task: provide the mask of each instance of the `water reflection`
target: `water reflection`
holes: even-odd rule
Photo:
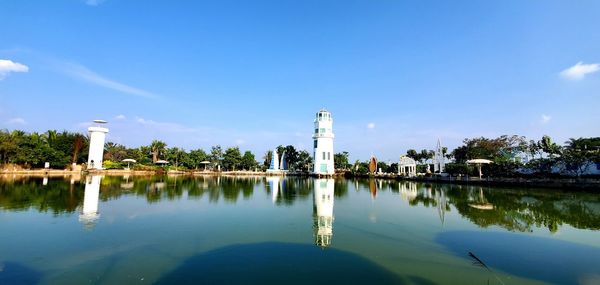
[[[378,188],[376,183],[375,184],[375,179],[370,179],[369,182],[369,190],[371,194],[371,198],[374,200],[375,200],[377,196],[377,192]],[[379,188],[382,188],[381,185]]]
[[[334,218],[333,214],[334,200],[334,195],[335,183],[334,179],[314,179],[313,206],[313,226],[315,245],[324,248],[330,246],[333,234],[333,222]]]
[[[95,226],[100,216],[98,209],[99,202],[100,184],[102,177],[99,175],[86,176],[86,180],[84,196],[83,205],[81,213],[79,216],[79,221],[83,224],[86,229],[91,229]]]
[[[280,179],[282,179],[278,176],[272,176],[274,177],[270,177],[266,178],[266,180],[270,189],[270,190],[272,197],[272,202],[275,204],[277,201],[279,197],[280,185]]]
[[[402,181],[398,183],[398,190],[401,196],[401,198],[409,202],[413,201],[417,196],[418,195],[417,190],[417,183],[407,182]]]
[[[438,184],[428,184],[390,180],[364,179],[348,180],[344,179],[326,180],[333,188],[320,189],[320,180],[306,178],[286,177],[185,177],[153,176],[149,177],[131,176],[77,177],[69,176],[47,178],[47,185],[43,187],[43,177],[28,177],[12,176],[0,176],[0,209],[11,211],[35,209],[41,212],[50,212],[56,215],[71,213],[84,209],[81,213],[83,222],[88,214],[88,195],[92,201],[115,199],[125,196],[137,196],[151,203],[180,199],[200,200],[205,197],[208,203],[219,203],[236,204],[241,199],[250,199],[262,190],[276,206],[288,206],[300,201],[313,198],[317,211],[316,193],[326,191],[333,192],[332,198],[343,198],[351,193],[366,191],[372,199],[395,193],[410,206],[429,208],[438,215],[441,223],[445,223],[447,213],[452,210],[479,227],[499,226],[511,231],[529,232],[536,228],[545,228],[552,232],[558,231],[562,225],[566,224],[579,229],[600,230],[600,196],[594,193],[572,192],[547,189],[497,188],[462,185]]]

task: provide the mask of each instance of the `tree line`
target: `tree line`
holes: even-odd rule
[[[171,168],[186,170],[201,170],[205,169],[214,170],[218,168],[222,170],[264,170],[269,167],[273,156],[272,151],[268,151],[257,161],[256,155],[249,150],[242,152],[239,147],[234,146],[223,149],[220,145],[213,146],[207,151],[201,148],[189,150],[177,147],[169,147],[163,140],[154,140],[148,145],[137,147],[130,147],[110,141],[105,143],[103,168],[112,169],[122,168],[128,164],[122,161],[127,158],[137,160],[133,167],[141,169],[153,169],[159,160],[167,160]],[[48,162],[51,168],[60,169],[70,168],[72,164],[82,164],[87,162],[89,143],[89,136],[80,133],[64,131],[49,130],[43,133],[33,132],[29,133],[19,130],[0,130],[0,165],[17,165],[23,168],[41,168]],[[284,152],[290,170],[307,171],[313,159],[308,152],[303,150],[297,150],[291,145],[284,146],[280,145],[275,150],[280,158]]]
[[[469,159],[487,159],[494,162],[483,167],[488,176],[503,177],[527,176],[536,175],[544,177],[566,175],[579,176],[594,168],[600,169],[600,137],[578,138],[571,138],[562,145],[557,144],[547,134],[539,140],[527,140],[525,136],[511,135],[513,136],[503,135],[496,138],[489,138],[481,137],[464,139],[462,145],[449,152],[446,147],[442,147],[442,154],[446,160],[446,173],[453,175],[475,175],[476,168],[466,163]],[[428,163],[431,163],[435,153],[433,150],[424,149],[419,151],[410,148],[405,155],[415,160],[418,172],[425,172]],[[368,161],[357,161],[352,165],[348,164],[347,153],[344,154],[336,154],[336,168],[350,169],[350,171],[359,174],[368,174]],[[396,173],[398,164],[379,161],[377,165],[381,172]]]
[[[600,163],[600,137],[570,139],[562,145],[557,144],[548,136],[544,136],[539,140],[528,140],[523,136],[514,135],[510,136],[504,135],[496,138],[488,138],[482,137],[465,139],[462,145],[449,152],[446,147],[442,147],[442,154],[447,159],[446,172],[454,175],[461,174],[470,174],[474,169],[466,164],[466,160],[478,158],[489,159],[495,163],[485,166],[487,174],[494,176],[511,176],[530,173],[550,175],[560,169],[565,173],[580,175],[584,173],[591,163]],[[154,140],[148,145],[137,147],[129,147],[113,142],[105,143],[104,168],[122,168],[127,164],[122,162],[125,159],[136,159],[135,168],[153,168],[158,160],[166,160],[172,168],[186,170],[203,169],[240,170],[264,170],[268,168],[273,157],[272,150],[267,151],[259,158],[249,150],[242,152],[239,147],[234,146],[224,149],[219,145],[213,146],[207,151],[201,148],[188,150],[177,147],[169,147],[164,141]],[[19,130],[0,130],[0,164],[11,164],[26,168],[41,168],[48,161],[51,168],[63,169],[75,164],[86,163],[89,144],[89,139],[87,135],[75,132],[50,130],[43,133],[33,132],[29,133]],[[290,171],[310,171],[313,163],[312,155],[304,150],[298,150],[292,145],[281,145],[274,149],[280,159],[284,152]],[[344,151],[334,154],[334,166],[339,171],[360,174],[368,173],[368,161],[355,161],[352,165],[349,161],[349,152]],[[434,151],[426,149],[419,150],[409,149],[405,154],[418,162],[418,169],[421,173],[434,156]],[[379,161],[377,166],[382,172],[397,173],[398,164]]]

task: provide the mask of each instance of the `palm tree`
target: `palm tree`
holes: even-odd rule
[[[84,145],[85,143],[86,138],[84,135],[80,134],[75,134],[73,141],[73,150],[72,163],[77,163],[78,156],[80,151]]]
[[[44,137],[49,146],[51,147],[53,146],[55,141],[56,141],[57,137],[58,134],[56,130],[48,130],[45,134],[44,132]]]
[[[159,159],[159,155],[164,153],[164,152],[166,148],[166,143],[158,140],[153,140],[150,146],[152,157],[153,163],[156,163]]]

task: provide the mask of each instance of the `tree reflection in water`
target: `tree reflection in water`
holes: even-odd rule
[[[391,180],[348,179],[334,179],[334,195],[336,199],[346,197],[351,187],[356,191],[368,191],[371,197],[379,197],[381,192],[390,191],[397,194],[411,206],[430,208],[438,212],[442,224],[447,211],[455,211],[480,227],[499,226],[508,230],[527,232],[536,227],[543,227],[554,233],[562,225],[569,225],[579,229],[600,230],[600,197],[594,193],[572,192],[547,189],[530,189],[469,186],[463,185],[416,183]],[[282,177],[277,183],[277,193],[272,193],[275,186],[264,177],[201,176],[197,177],[181,176],[104,176],[101,181],[99,200],[106,201],[126,195],[144,197],[149,204],[164,200],[181,199],[185,194],[187,199],[200,199],[207,196],[210,203],[222,202],[234,204],[241,199],[250,199],[256,191],[263,191],[271,197],[277,206],[291,205],[297,201],[311,198],[315,186],[312,178]],[[43,212],[50,212],[56,215],[75,212],[82,207],[85,190],[85,178],[68,176],[49,179],[45,187],[40,177],[4,177],[0,177],[0,208],[9,211],[22,211],[33,209]]]

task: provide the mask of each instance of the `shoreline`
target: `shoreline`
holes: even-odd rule
[[[589,190],[600,191],[600,178],[497,178],[491,177],[480,179],[477,177],[456,177],[426,176],[406,177],[395,174],[365,174],[337,173],[326,177],[333,178],[346,178],[351,179],[355,178],[378,179],[419,182],[424,183],[438,183],[468,185],[491,186],[509,186],[539,188],[549,188],[571,190]],[[46,177],[58,177],[81,176],[89,174],[93,174],[115,176],[159,176],[163,175],[172,176],[248,176],[271,177],[277,176],[308,177],[325,177],[305,172],[277,172],[255,171],[224,171],[220,172],[210,171],[171,171],[135,170],[103,170],[79,171],[48,169],[37,169],[33,170],[22,170],[0,171],[0,177],[15,176]]]

